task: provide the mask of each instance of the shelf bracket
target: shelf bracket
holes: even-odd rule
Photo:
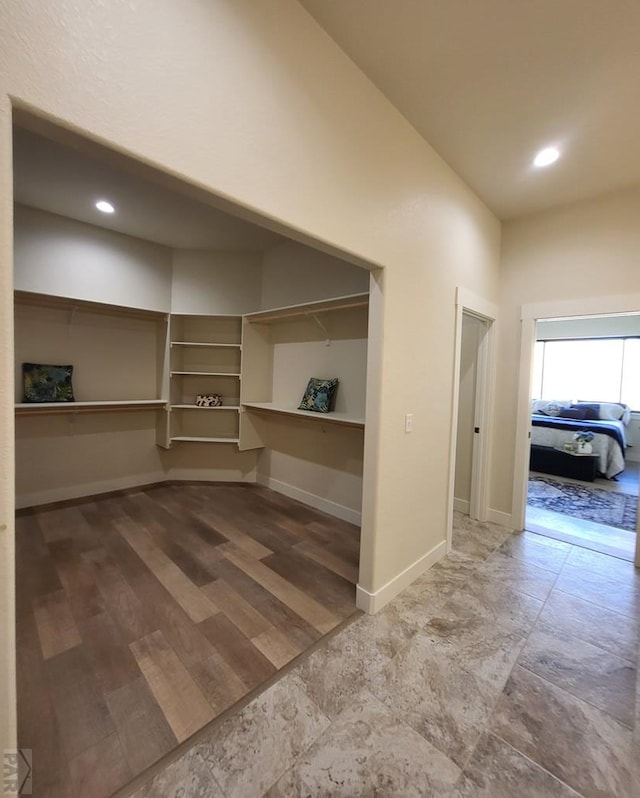
[[[324,334],[326,336],[325,343],[326,346],[330,346],[331,342],[328,330],[316,313],[309,312],[311,313],[307,313],[307,316],[311,317],[313,320]]]
[[[75,320],[77,314],[79,310],[79,306],[75,305],[70,308],[69,312],[69,316],[68,323],[69,333],[71,333],[71,329]]]

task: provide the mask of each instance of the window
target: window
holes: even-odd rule
[[[533,398],[546,399],[619,402],[629,405],[633,409],[640,410],[640,338],[602,338],[541,341],[536,342],[533,378]]]

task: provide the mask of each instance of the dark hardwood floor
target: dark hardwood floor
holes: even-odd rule
[[[19,746],[33,751],[33,794],[39,798],[101,798],[114,792],[276,672],[354,612],[360,530],[256,485],[168,485],[66,506],[28,512],[17,519],[17,566],[18,720]]]

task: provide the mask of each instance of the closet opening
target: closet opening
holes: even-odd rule
[[[536,327],[531,394],[531,440],[526,512],[526,529],[542,535],[631,561],[635,555],[640,458],[640,313],[538,319]]]
[[[367,345],[377,320],[369,315],[370,266],[111,150],[19,112],[14,130],[14,217],[18,744],[34,752],[34,794],[112,794],[302,655],[319,639],[355,617],[360,551],[367,373],[378,370]],[[113,213],[99,210],[98,201],[111,203]]]

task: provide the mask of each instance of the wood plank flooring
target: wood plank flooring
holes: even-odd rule
[[[272,675],[354,612],[359,546],[359,529],[256,485],[218,484],[168,485],[56,508],[30,511],[17,519],[18,734],[20,747],[32,749],[34,794],[41,798],[106,798]]]

